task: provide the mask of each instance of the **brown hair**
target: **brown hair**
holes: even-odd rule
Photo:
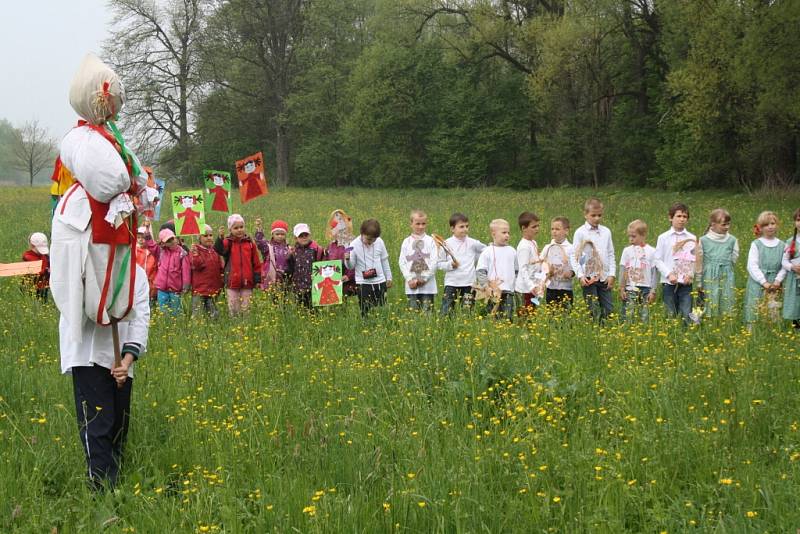
[[[671,218],[679,211],[685,212],[688,218],[689,215],[689,210],[687,206],[683,203],[679,202],[674,202],[670,207],[668,211],[669,217]]]
[[[462,213],[458,212],[452,214],[449,219],[449,225],[452,229],[459,223],[468,223],[469,221],[468,217]]]
[[[706,229],[706,234],[710,230],[713,223],[718,222],[730,222],[731,218],[730,213],[726,210],[722,208],[716,208],[710,212],[709,219],[709,223]]]
[[[520,213],[518,220],[518,224],[521,229],[527,228],[532,222],[539,222],[540,220],[539,216],[534,213],[527,211]]]
[[[556,223],[556,222],[561,223],[564,228],[566,229],[570,229],[570,222],[568,218],[564,216],[558,216],[551,219],[551,224]]]
[[[796,244],[798,232],[796,221],[800,218],[800,208],[795,210],[793,217],[793,221],[795,222],[793,236],[791,243],[788,250],[790,259],[795,258],[797,252],[797,248]]]
[[[375,219],[368,219],[363,221],[360,227],[360,234],[368,237],[375,238],[379,238],[381,234],[381,230],[380,223]]]

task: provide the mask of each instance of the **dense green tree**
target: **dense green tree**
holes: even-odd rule
[[[223,167],[249,152],[264,150],[270,172],[277,184],[316,185],[361,185],[403,187],[503,185],[521,187],[619,183],[677,188],[704,186],[780,186],[797,182],[800,120],[800,2],[753,0],[500,0],[229,0],[211,4],[199,58],[201,79],[209,84],[193,108],[196,150],[191,160],[194,175],[207,166]]]

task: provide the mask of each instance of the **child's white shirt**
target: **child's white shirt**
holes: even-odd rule
[[[671,273],[673,273],[675,265],[675,258],[674,247],[677,242],[689,239],[696,240],[696,236],[687,230],[677,231],[672,227],[668,230],[660,234],[657,240],[655,262],[656,260],[656,267],[661,274],[661,284],[669,284],[668,278]]]
[[[432,237],[426,234],[422,236],[417,236],[412,234],[403,241],[401,248],[399,260],[399,266],[405,280],[405,294],[436,294],[438,290],[436,280],[435,273],[438,259],[438,252],[436,244]],[[424,260],[427,268],[420,273],[415,273],[411,270],[413,261],[407,258],[415,254],[414,244],[420,240],[424,243],[421,252],[426,256]],[[423,284],[413,289],[409,287],[409,281],[416,278],[423,281]]]
[[[452,236],[444,241],[455,257],[459,265],[458,269],[453,269],[452,264],[452,258],[446,255],[443,248],[439,248],[439,254],[438,269],[445,271],[445,275],[444,282],[445,286],[464,287],[474,285],[476,278],[476,273],[475,264],[480,254],[486,247],[486,245],[477,240],[467,236],[463,240]]]
[[[760,266],[760,258],[758,248],[756,242],[759,241],[766,247],[773,248],[777,246],[782,246],[784,243],[777,238],[771,238],[759,237],[759,239],[752,241],[748,256],[747,267],[748,273],[759,285],[763,285],[767,280]],[[788,272],[782,267],[773,281],[780,284]]]
[[[800,235],[795,239],[795,256],[792,258],[789,257],[789,249],[793,239],[789,239],[786,243],[782,260],[782,266],[787,274],[793,274],[797,276],[792,269],[796,265],[800,264]]]
[[[361,235],[351,242],[351,250],[349,254],[349,260],[345,261],[346,268],[355,269],[355,280],[356,284],[377,284],[392,280],[392,274],[388,259],[388,253],[384,243],[380,237],[376,238],[372,245],[364,245]],[[375,277],[368,279],[364,279],[362,272],[375,269],[376,273]]]
[[[629,290],[635,290],[636,287],[645,287],[652,288],[656,280],[656,272],[655,259],[656,249],[646,243],[644,246],[630,245],[624,248],[620,260],[620,276],[624,278],[625,287]],[[622,279],[619,283],[623,283]]]
[[[519,293],[530,293],[533,289],[534,282],[533,276],[540,266],[538,262],[539,258],[537,241],[522,238],[519,243],[516,249],[516,259],[518,267],[518,271],[514,286],[514,290]]]
[[[543,248],[541,253],[540,258],[548,262],[550,265],[551,276],[547,283],[547,288],[557,290],[573,290],[572,276],[568,277],[558,276],[572,270],[570,258],[574,253],[573,247],[569,240],[565,239],[560,244],[551,239],[551,242]]]
[[[603,263],[603,272],[600,276],[600,281],[604,281],[609,277],[615,276],[616,270],[616,265],[614,247],[610,230],[601,224],[594,228],[587,222],[577,229],[573,238],[573,253],[570,258],[572,269],[578,279],[583,278],[586,274],[584,270],[584,266],[589,257],[590,252],[589,247],[584,244],[587,242],[592,242]],[[581,246],[582,250],[577,249]]]
[[[500,287],[503,292],[515,292],[515,287],[516,273],[518,269],[516,250],[511,245],[501,246],[490,244],[481,252],[477,265],[477,270],[483,270],[487,272],[488,281],[501,280]]]

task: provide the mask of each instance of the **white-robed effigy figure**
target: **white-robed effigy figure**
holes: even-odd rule
[[[134,361],[145,351],[149,326],[148,286],[146,276],[136,265],[136,243],[137,213],[150,208],[157,199],[157,191],[146,187],[147,175],[138,159],[126,146],[113,121],[124,103],[124,89],[117,74],[91,53],[84,60],[70,86],[70,104],[82,119],[61,141],[60,162],[77,180],[64,194],[54,210],[51,239],[51,293],[60,313],[59,332],[62,373],[72,373],[80,435],[92,482],[114,484],[127,428]],[[119,347],[114,347],[112,325],[119,330]],[[115,353],[122,355],[121,364],[115,364]],[[111,373],[115,366],[121,374],[115,378]]]

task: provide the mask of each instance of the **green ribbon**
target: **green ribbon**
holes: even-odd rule
[[[110,303],[108,308],[109,310],[113,309],[113,308],[121,290],[125,280],[125,274],[124,274],[127,269],[131,254],[131,247],[128,245],[127,250],[122,262],[120,271],[120,275],[117,279],[115,285],[111,303]]]
[[[121,148],[122,152],[121,156],[126,163],[130,162],[134,176],[141,176],[142,171],[131,151],[126,146],[123,138],[114,121],[108,119],[107,123],[110,129]]]

